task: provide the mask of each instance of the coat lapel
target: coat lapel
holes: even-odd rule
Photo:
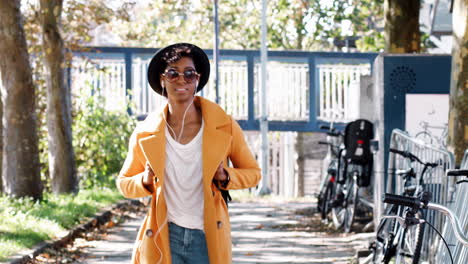
[[[165,135],[163,131],[158,133],[147,137],[140,140],[140,145],[146,158],[154,172],[157,178],[162,181],[164,180],[165,153]]]
[[[198,96],[196,103],[201,104],[202,113],[205,123],[205,128],[203,132],[203,144],[202,148],[203,158],[203,169],[204,187],[210,187],[217,168],[221,161],[225,160],[232,139],[231,135],[219,129],[223,126],[229,124],[230,120],[223,110],[217,105]]]
[[[164,181],[164,171],[166,154],[165,149],[166,140],[165,139],[165,123],[162,115],[167,111],[167,106],[157,115],[153,115],[148,118],[144,122],[142,126],[143,132],[147,132],[148,136],[140,139],[139,143],[141,147],[146,159],[149,163],[159,181]]]
[[[203,168],[204,186],[211,186],[211,182],[220,163],[224,160],[227,155],[228,149],[231,142],[231,136],[224,132],[213,128],[206,128],[204,132],[203,139],[202,154],[203,152]]]

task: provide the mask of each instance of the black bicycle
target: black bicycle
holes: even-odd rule
[[[321,182],[320,189],[318,196],[317,208],[321,215],[322,220],[327,221],[328,219],[328,215],[331,210],[331,202],[335,195],[335,184],[338,173],[339,164],[340,156],[340,148],[342,140],[343,133],[339,131],[332,127],[321,125],[319,128],[327,131],[327,141],[319,141],[319,144],[323,144],[328,146],[328,153],[330,160],[330,162],[327,168],[327,173]]]
[[[361,208],[369,207],[370,202],[365,202],[360,193],[361,187],[369,187],[372,174],[373,155],[370,148],[371,140],[374,136],[373,125],[369,120],[359,119],[347,124],[345,128],[343,146],[339,152],[338,157],[336,178],[333,187],[331,207],[331,212],[334,225],[338,229],[342,228],[347,233],[351,231],[355,218],[357,210]]]
[[[422,247],[424,231],[424,225],[411,225],[408,223],[402,223],[393,218],[383,217],[378,226],[376,235],[376,239],[371,248],[373,252],[373,263],[408,263],[417,264],[419,261]],[[424,177],[429,169],[440,165],[436,163],[424,162],[410,152],[390,148],[390,152],[401,156],[407,159],[411,165],[416,162],[424,166],[420,174],[416,174],[412,166],[407,170],[399,170],[395,172],[398,177],[402,177],[403,183],[403,189],[400,196],[416,199],[427,202],[430,198],[424,196],[428,193],[424,191]],[[393,204],[386,207],[384,215],[394,215],[402,218],[411,219],[423,219],[425,216],[423,211],[415,207],[405,207]]]
[[[433,210],[443,213],[449,220],[457,240],[466,247],[468,247],[468,238],[463,229],[457,216],[448,208],[442,205],[430,202],[432,195],[430,192],[423,192],[420,198],[403,195],[385,194],[384,203],[390,204],[393,207],[406,208],[410,211],[415,212],[419,212],[426,209]],[[451,262],[454,263],[453,255],[448,244],[440,232],[430,223],[425,219],[416,214],[406,214],[402,216],[398,215],[384,215],[383,220],[391,220],[397,222],[399,226],[403,227],[404,230],[408,230],[413,227],[423,227],[425,223],[428,225],[439,235],[447,249]],[[406,256],[407,251],[402,253],[406,254],[400,258],[396,258],[395,262],[396,264],[403,263],[409,263],[403,260],[409,260],[413,263],[418,263],[419,259],[419,255]],[[447,170],[447,176],[464,176],[468,177],[468,170]],[[406,240],[404,236],[399,238],[400,239],[400,244]],[[465,178],[464,180],[458,181],[457,184],[468,182]],[[377,264],[382,262],[373,262]]]

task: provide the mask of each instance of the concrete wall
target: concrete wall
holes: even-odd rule
[[[318,190],[322,176],[323,166],[323,160],[327,152],[327,148],[325,145],[321,145],[317,142],[326,140],[326,134],[322,133],[317,133],[297,132],[296,146],[297,160],[296,158],[298,179],[296,196],[313,196],[318,193]]]

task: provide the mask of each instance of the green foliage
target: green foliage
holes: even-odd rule
[[[22,11],[24,20],[24,24],[33,74],[33,78],[36,88],[36,106],[37,122],[39,141],[39,154],[41,170],[41,179],[44,183],[45,191],[50,189],[48,141],[47,120],[46,110],[47,104],[47,96],[46,75],[44,63],[40,14],[41,10],[38,1],[24,0]],[[110,5],[104,0],[67,0],[64,4],[60,20],[62,36],[64,40],[65,45],[68,50],[85,50],[84,45],[92,39],[93,30],[98,26],[115,21],[125,21],[129,19],[129,15],[127,12],[133,6],[133,2],[129,1],[122,1],[117,5]],[[72,53],[68,52],[66,55],[67,64],[71,61]],[[76,135],[72,135],[76,139]]]
[[[383,41],[382,33],[383,27],[383,0],[313,0],[309,1],[299,0],[277,0],[268,2],[267,15],[268,33],[268,45],[270,49],[285,50],[333,50],[332,42],[335,37],[356,36],[364,37],[360,46],[364,50],[379,50]],[[120,23],[111,23],[113,31],[118,34],[124,41],[121,45],[128,46],[162,47],[170,43],[184,41],[192,42],[204,48],[212,48],[214,32],[213,9],[213,1],[196,1],[180,0],[162,1],[154,0],[149,2],[147,6],[140,4],[135,5],[133,12],[139,16],[131,16],[128,22]],[[260,31],[262,2],[258,0],[225,0],[218,3],[220,42],[220,47],[226,49],[260,49]],[[349,25],[349,29],[344,32],[345,25]]]
[[[360,38],[360,39],[356,41],[356,44],[359,50],[363,52],[369,51],[370,52],[376,52],[383,51],[385,47],[385,42],[383,32],[376,32],[369,35],[370,36],[365,35]]]
[[[359,51],[374,51],[376,52],[383,51],[385,45],[384,40],[383,27],[384,29],[384,0],[349,0],[348,13],[344,18],[351,22],[351,30],[355,36],[360,36],[361,38],[356,42]]]
[[[107,206],[122,199],[122,197],[116,189],[100,188],[97,187],[89,190],[82,190],[78,194],[60,195],[59,196],[48,193],[44,194],[43,200],[35,201],[31,198],[22,198],[16,199],[0,196],[0,262],[13,253],[32,247],[41,241],[55,237],[66,230],[78,224],[85,219],[96,214],[100,208]]]
[[[127,154],[127,146],[129,138],[136,125],[135,117],[129,116],[125,109],[118,111],[110,111],[105,109],[103,105],[105,99],[98,95],[88,97],[85,101],[83,105],[75,110],[73,122],[73,137],[78,173],[81,187],[86,188],[97,186],[106,186],[115,185],[115,173],[119,172]]]
[[[211,47],[213,32],[212,15],[212,11],[209,1],[200,1],[201,3],[193,3],[196,1],[184,0],[173,0],[159,1],[150,1],[146,4],[136,5],[132,11],[134,15],[130,17],[129,21],[121,21],[123,22],[112,21],[109,25],[113,32],[118,34],[123,41],[122,46],[151,47],[160,47],[165,46],[170,43],[181,42],[190,42],[203,47]]]

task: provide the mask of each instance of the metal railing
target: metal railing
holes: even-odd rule
[[[78,101],[78,105],[90,96],[102,96],[100,99],[106,110],[119,110],[126,109],[128,101],[125,85],[126,80],[125,69],[125,64],[123,58],[111,58],[107,59],[102,59],[91,63],[89,60],[75,59],[73,67],[71,69],[71,75],[72,93],[73,99]]]
[[[449,201],[448,206],[460,220],[461,228],[466,232],[468,232],[468,185],[465,183],[460,185],[455,185],[455,193],[453,201]],[[443,236],[447,242],[451,251],[453,257],[454,263],[468,263],[468,247],[464,247],[456,238],[452,226],[447,222],[444,226],[442,233]],[[443,243],[439,243],[439,248],[436,255],[434,263],[450,263],[450,258],[448,252]],[[460,169],[468,169],[468,148],[464,154],[460,167]]]
[[[268,132],[269,144],[269,160],[267,177],[269,177],[269,187],[272,193],[286,197],[294,197],[298,195],[298,175],[296,167],[296,152],[295,148],[296,140],[296,132]],[[246,131],[245,133],[247,142],[254,156],[258,159],[261,157],[261,139],[259,131]]]
[[[319,87],[320,91],[319,104],[319,119],[327,121],[341,120],[346,121],[351,121],[356,118],[359,105],[355,99],[360,96],[359,84],[361,75],[370,75],[370,65],[366,64],[358,65],[330,65],[326,64],[318,66],[319,72]]]
[[[428,162],[440,164],[440,166],[427,170],[424,176],[424,191],[430,191],[433,195],[432,202],[447,206],[451,195],[450,191],[452,188],[448,179],[445,175],[445,170],[455,168],[454,158],[453,154],[444,149],[439,148],[412,137],[406,132],[395,128],[392,132],[390,143],[390,148],[411,152],[424,162]],[[411,165],[418,176],[422,172],[423,166],[417,163],[410,164],[408,160],[398,155],[389,155],[387,184],[385,189],[387,193],[399,194],[403,193],[403,179],[396,175],[396,171],[409,169]],[[439,237],[432,229],[426,228],[424,231],[424,238],[421,257],[421,260],[426,261],[434,259],[438,249]],[[426,217],[427,221],[433,224],[438,230],[442,230],[446,220],[444,216],[434,211],[428,211]],[[380,194],[375,197],[381,197]]]
[[[370,73],[373,60],[377,54],[367,53],[310,52],[288,51],[269,51],[267,93],[269,129],[279,131],[318,131],[317,121],[347,122],[351,119],[348,114],[354,98],[359,98],[359,83],[360,75]],[[147,82],[147,68],[152,55],[158,49],[94,47],[95,52],[75,53],[70,71],[70,83],[73,93],[93,95],[100,91],[107,109],[125,109],[131,102],[131,113],[143,116],[156,109],[166,100],[153,92]],[[236,119],[240,121],[240,125],[247,130],[257,130],[259,125],[259,70],[258,51],[248,50],[221,50],[219,74],[219,86],[216,91],[212,78],[200,95],[215,101],[218,94],[218,104]],[[205,50],[210,57],[210,50]]]

